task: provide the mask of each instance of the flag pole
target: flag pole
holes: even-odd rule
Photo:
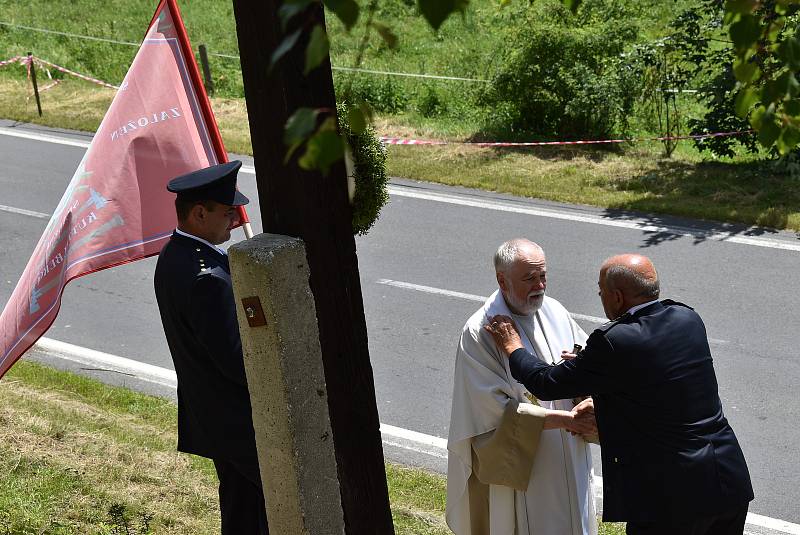
[[[249,221],[244,223],[243,223],[242,227],[244,231],[246,239],[249,239],[253,237],[253,233],[251,225]]]
[[[176,32],[179,37],[178,41],[186,61],[190,77],[194,86],[198,99],[218,161],[222,163],[228,162],[228,156],[207,95],[188,37],[176,0],[161,0],[160,6],[165,4],[172,14]],[[247,239],[252,238],[253,234],[249,218],[244,206],[237,207],[240,217],[240,221]]]

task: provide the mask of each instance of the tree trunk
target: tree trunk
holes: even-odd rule
[[[284,165],[287,148],[283,142],[283,129],[288,118],[299,107],[326,108],[335,114],[335,98],[329,59],[307,76],[303,74],[306,43],[314,22],[324,24],[322,3],[315,3],[283,33],[278,15],[280,0],[233,0],[264,232],[300,237],[305,242],[316,309],[346,528],[349,535],[393,534],[372,371],[369,357],[366,327],[343,160],[334,165],[327,176],[298,168],[296,155]],[[302,24],[305,31],[292,51],[269,73],[270,57],[283,37]]]

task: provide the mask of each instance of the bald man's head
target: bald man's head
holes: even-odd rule
[[[646,256],[635,254],[622,254],[607,259],[601,267],[599,280],[600,296],[608,319],[615,319],[635,305],[651,301],[659,297],[660,290],[657,272],[651,261]]]

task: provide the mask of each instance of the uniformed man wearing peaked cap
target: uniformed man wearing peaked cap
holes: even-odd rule
[[[247,386],[227,253],[217,246],[229,240],[231,229],[240,223],[238,207],[250,201],[236,189],[236,177],[242,162],[232,161],[192,172],[171,180],[166,189],[177,194],[175,202],[178,224],[171,238],[161,251],[155,273],[155,290],[163,326],[176,371],[178,383],[178,450],[213,459],[219,479],[219,495],[223,535],[268,535],[265,505],[256,451],[249,394]]]

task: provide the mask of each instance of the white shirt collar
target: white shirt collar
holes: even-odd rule
[[[626,312],[629,314],[633,314],[637,311],[650,305],[659,301],[660,300],[656,299],[648,302],[639,304],[632,307]]]
[[[211,243],[206,240],[196,236],[183,231],[176,227],[175,231],[177,234],[193,239],[202,243],[216,250],[223,255],[227,256],[227,252],[219,247]]]

